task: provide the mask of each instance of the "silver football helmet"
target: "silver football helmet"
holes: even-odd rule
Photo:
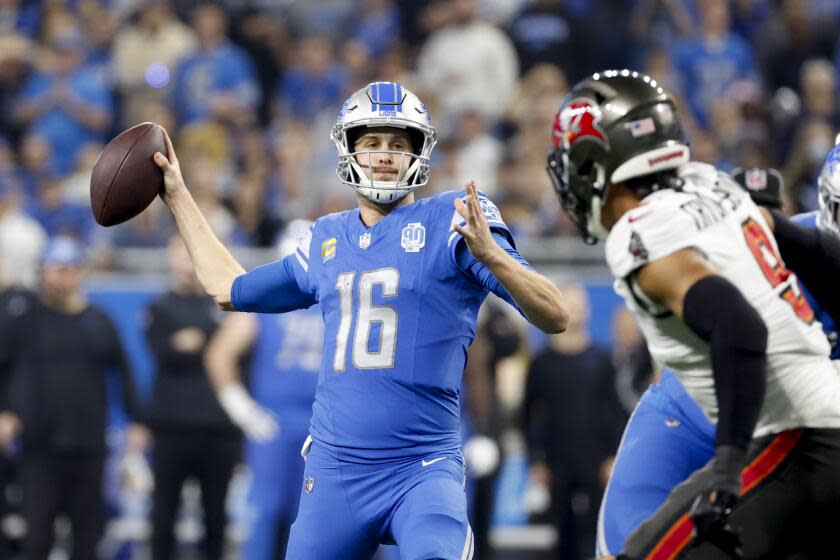
[[[835,234],[840,235],[840,145],[836,145],[829,153],[824,162],[818,181],[819,212],[817,216],[817,226],[822,229],[830,231]]]
[[[331,133],[331,137],[338,151],[337,175],[341,182],[352,187],[363,196],[376,203],[389,203],[399,200],[414,190],[427,184],[430,170],[429,161],[437,136],[426,108],[417,96],[397,83],[387,82],[374,82],[352,94],[344,103]],[[355,141],[364,129],[373,127],[393,127],[405,130],[411,135],[413,153],[394,151],[354,151]],[[383,181],[373,180],[373,170],[370,162],[366,171],[356,157],[362,153],[390,153],[399,158],[399,173],[396,181]]]

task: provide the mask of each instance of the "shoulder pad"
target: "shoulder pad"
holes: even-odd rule
[[[611,230],[606,243],[606,259],[612,273],[616,278],[624,278],[643,266],[687,247],[693,246],[698,233],[697,226],[690,214],[681,210],[681,205],[690,199],[690,195],[677,191],[667,189],[652,194],[645,198],[642,205],[624,214]]]

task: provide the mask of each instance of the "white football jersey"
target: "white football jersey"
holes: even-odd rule
[[[655,360],[674,371],[692,396],[713,422],[717,422],[718,413],[708,345],[667,309],[651,302],[634,283],[635,272],[644,265],[689,247],[703,254],[718,273],[736,286],[758,312],[768,327],[766,396],[754,434],[758,437],[798,427],[840,427],[840,380],[829,358],[830,346],[808,303],[798,288],[795,275],[786,269],[779,255],[775,240],[759,209],[742,189],[727,175],[706,164],[690,163],[679,169],[685,183],[682,190],[665,189],[647,196],[639,207],[627,212],[612,229],[606,243],[607,262],[615,278],[615,288],[636,316]]]

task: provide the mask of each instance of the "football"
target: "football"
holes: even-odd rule
[[[155,163],[153,157],[155,152],[167,153],[163,132],[160,126],[151,122],[144,122],[126,130],[113,139],[102,151],[93,169],[90,184],[91,207],[96,221],[103,226],[112,226],[130,219],[146,209],[163,189],[163,172]]]

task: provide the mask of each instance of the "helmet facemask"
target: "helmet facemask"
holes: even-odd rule
[[[567,150],[558,149],[549,154],[547,168],[548,173],[563,209],[575,224],[584,240],[588,245],[607,238],[608,233],[601,223],[601,208],[606,193],[605,172],[604,166],[590,160],[585,163],[586,168],[572,172]]]
[[[831,232],[836,235],[840,235],[840,192],[835,188],[831,188],[828,177],[820,176],[818,180],[819,194],[818,198],[819,202],[819,212],[817,216],[817,224],[819,228]]]
[[[824,162],[818,180],[818,189],[819,211],[817,215],[817,227],[840,236],[840,145],[836,145],[829,153]]]

